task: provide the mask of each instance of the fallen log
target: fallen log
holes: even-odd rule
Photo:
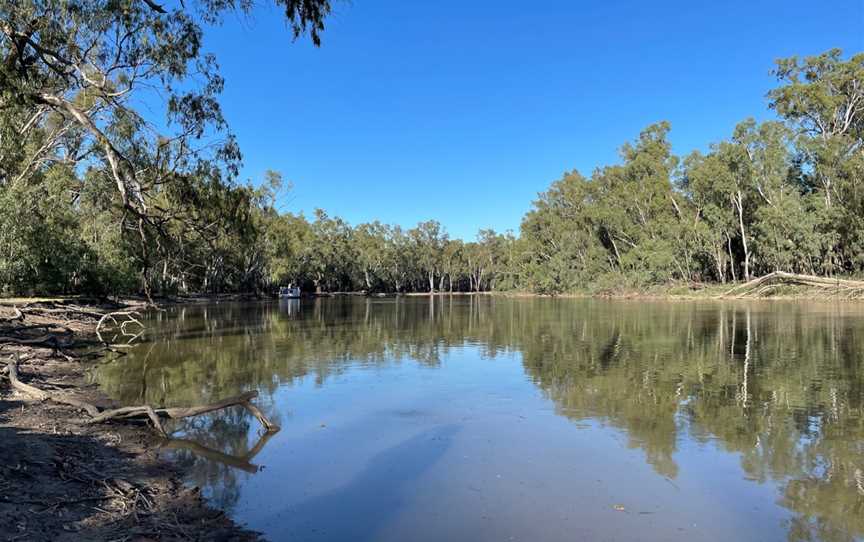
[[[777,286],[789,285],[804,286],[820,289],[824,291],[830,291],[850,297],[856,297],[864,294],[864,281],[796,274],[776,271],[736,286],[724,293],[723,297],[758,297]]]
[[[241,406],[257,418],[267,431],[279,431],[278,425],[274,424],[255,406],[250,401],[258,396],[258,391],[250,391],[239,395],[224,399],[211,404],[187,407],[158,408],[154,409],[148,405],[140,406],[123,407],[102,412],[86,422],[91,424],[104,422],[116,418],[126,419],[145,416],[152,417],[153,414],[159,418],[179,419],[197,416],[235,406]]]
[[[64,404],[85,410],[91,418],[83,423],[89,424],[102,423],[115,419],[148,418],[153,424],[157,432],[164,437],[168,436],[161,424],[161,418],[179,419],[198,416],[234,406],[241,406],[257,418],[267,432],[277,432],[280,427],[272,422],[250,401],[258,396],[258,391],[251,391],[215,402],[210,404],[186,407],[154,408],[148,405],[122,407],[103,411],[89,403],[59,394],[50,393],[23,382],[19,378],[18,367],[21,360],[17,355],[7,362],[6,374],[13,388],[39,401],[49,400],[57,403]]]

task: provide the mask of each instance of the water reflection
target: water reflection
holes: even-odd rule
[[[584,424],[600,424],[626,436],[625,448],[638,451],[657,476],[671,482],[696,474],[712,481],[703,491],[722,492],[723,480],[699,454],[711,447],[738,458],[738,477],[776,489],[773,501],[786,511],[772,515],[788,540],[854,540],[864,536],[864,421],[862,410],[864,314],[856,305],[680,303],[445,297],[441,298],[284,300],[278,303],[187,306],[149,315],[146,341],[117,362],[100,367],[96,376],[108,392],[124,402],[181,405],[201,403],[253,389],[261,390],[264,411],[291,434],[288,406],[315,396],[305,388],[328,390],[334,413],[352,409],[368,414],[369,427],[385,426],[372,398],[359,383],[345,392],[333,384],[372,373],[386,392],[428,397],[430,417],[445,417],[450,405],[458,401],[478,424],[457,433],[451,420],[437,421],[413,436],[400,418],[400,435],[391,446],[370,451],[353,475],[314,499],[296,495],[291,516],[316,527],[314,538],[387,537],[381,526],[396,521],[398,504],[426,468],[447,475],[456,463],[439,460],[448,449],[424,444],[440,432],[444,443],[457,437],[465,450],[472,436],[488,435],[490,441],[524,450],[553,448]],[[183,442],[174,445],[193,467],[194,479],[226,510],[237,504],[254,468],[251,461],[262,449],[254,422],[243,412],[230,411],[180,428]],[[497,406],[499,359],[521,363],[519,369],[554,407],[556,415],[572,421],[570,429],[546,430],[537,411],[543,407],[522,386],[508,392],[512,405]],[[519,445],[500,430],[492,431],[501,410],[519,415],[541,440]],[[374,430],[340,433],[338,442],[363,448]],[[439,388],[428,388],[429,368],[448,381]],[[261,521],[290,524],[296,536],[300,520],[269,517]],[[303,417],[325,410],[315,402],[303,402]],[[332,517],[340,503],[354,503],[353,512]],[[555,538],[551,530],[527,530],[526,534]],[[479,365],[469,379],[460,372],[471,362]],[[536,466],[518,471],[529,482]],[[546,494],[536,490],[531,497],[542,501]],[[305,426],[298,407],[297,429]],[[441,498],[458,499],[442,488]],[[451,394],[457,384],[468,392]]]

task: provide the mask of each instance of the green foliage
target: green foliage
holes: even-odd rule
[[[146,55],[152,74],[169,90],[168,123],[181,132],[173,138],[154,136],[125,96],[112,97],[112,89],[136,90],[124,64],[110,84],[65,77],[65,68],[42,59],[17,71],[0,68],[0,226],[0,288],[5,293],[37,292],[152,293],[269,291],[289,282],[316,291],[404,292],[526,290],[546,294],[644,289],[671,283],[726,283],[780,270],[814,274],[864,274],[864,53],[845,60],[837,49],[815,57],[779,60],[776,72],[780,84],[768,96],[780,120],[758,123],[750,118],[736,125],[729,138],[680,159],[672,153],[667,122],[652,124],[621,148],[619,163],[599,168],[587,178],[575,171],[566,173],[539,196],[522,221],[519,237],[481,229],[474,241],[451,239],[439,221],[427,220],[410,229],[374,222],[353,226],[318,209],[311,219],[277,210],[284,186],[280,173],[269,171],[258,186],[236,182],[239,153],[229,132],[219,145],[195,148],[193,141],[226,129],[215,97],[222,85],[214,64],[200,53],[200,22],[212,16],[180,7],[169,16],[134,2],[128,20],[117,20],[119,5],[106,4],[107,13],[95,13],[98,2],[73,13],[51,2],[0,9],[2,53],[52,46],[78,59],[80,44],[139,23],[148,30],[125,45],[111,44],[116,53]],[[321,30],[317,17],[330,8],[325,1],[283,2],[295,32]],[[25,39],[23,14],[47,13],[57,21]],[[173,91],[194,66],[205,70],[203,87],[192,94]],[[94,127],[78,121],[74,111],[101,112]],[[49,87],[65,101],[53,105],[35,96]],[[216,10],[246,8],[230,2],[210,2]],[[162,31],[178,31],[177,40],[167,40]],[[109,60],[93,59],[96,72]]]
[[[263,223],[253,212],[266,210],[259,191],[236,183],[241,154],[223,116],[218,99],[224,83],[214,58],[202,50],[204,27],[221,22],[226,14],[249,12],[254,3],[241,0],[206,0],[162,6],[156,1],[109,0],[49,1],[23,0],[0,5],[0,169],[0,197],[4,212],[1,244],[7,249],[0,262],[0,285],[4,291],[145,291],[250,289],[263,283],[263,251],[259,241]],[[307,32],[318,45],[330,0],[276,0],[295,38]],[[150,118],[154,111],[165,115],[161,120]],[[58,174],[66,179],[58,185]]]
[[[666,139],[669,127],[665,122],[647,127],[635,142],[623,145],[621,164],[600,168],[587,180],[575,172],[567,174],[540,197],[522,223],[524,273],[521,286],[543,293],[619,287],[637,288],[679,280],[707,282],[745,279],[778,270],[816,274],[862,273],[864,229],[864,153],[864,55],[858,54],[845,62],[837,49],[816,57],[780,60],[776,73],[782,85],[769,93],[771,104],[783,120],[758,124],[750,118],[736,126],[731,137],[712,146],[709,154],[693,153],[678,164]]]

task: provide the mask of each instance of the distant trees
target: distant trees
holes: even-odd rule
[[[324,211],[318,210],[312,223],[303,217],[287,214],[277,217],[273,222],[273,229],[268,233],[273,239],[269,284],[280,284],[291,282],[303,284],[310,289],[328,291],[365,290],[369,292],[423,292],[468,290],[477,291],[492,289],[491,277],[505,274],[503,267],[493,271],[493,263],[504,261],[502,237],[489,230],[481,232],[476,243],[465,243],[460,240],[451,240],[441,224],[433,220],[418,223],[416,227],[407,230],[375,221],[351,227],[341,219],[329,217]]]

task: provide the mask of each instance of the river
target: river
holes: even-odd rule
[[[190,405],[212,401],[248,390],[259,390],[258,406],[283,430],[265,436],[256,420],[240,408],[174,425],[177,441],[165,451],[187,466],[190,481],[233,518],[273,540],[496,540],[864,541],[864,306],[850,303],[625,301],[474,296],[333,298],[176,306],[146,315],[147,333],[125,356],[100,366],[93,375],[109,395],[126,404]]]

